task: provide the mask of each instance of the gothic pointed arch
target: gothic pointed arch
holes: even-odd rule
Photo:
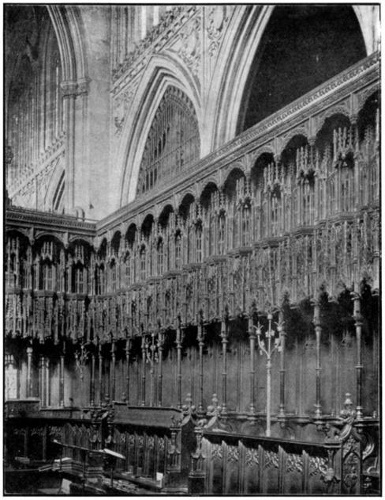
[[[63,72],[63,80],[76,82],[78,79],[85,78],[87,73],[86,62],[82,38],[82,28],[77,6],[66,6],[50,4],[47,7],[57,38],[62,62]]]
[[[190,108],[194,109],[200,138],[201,136],[201,117],[200,94],[199,89],[189,73],[173,56],[157,56],[152,58],[142,78],[134,100],[132,112],[126,122],[122,132],[123,136],[127,138],[131,137],[130,141],[122,139],[116,162],[121,171],[121,177],[117,179],[116,189],[120,189],[121,194],[120,201],[120,207],[136,198],[139,172],[144,151],[151,127],[163,97],[168,87],[173,87],[184,94],[191,103]]]
[[[300,9],[296,7],[297,20],[291,21],[289,17],[291,6],[256,6],[239,13],[232,26],[235,31],[233,43],[223,55],[226,65],[223,69],[221,80],[214,91],[220,98],[213,107],[212,144],[214,149],[262,119],[356,62],[370,53],[370,40],[363,36],[362,19],[358,18],[357,11],[350,6],[305,6]],[[296,43],[306,43],[305,40],[311,41],[313,36],[312,27],[320,31],[323,35],[317,39],[320,45],[309,43],[306,60],[311,60],[317,65],[317,56],[335,58],[326,65],[324,60],[318,66],[322,74],[309,67],[290,71],[294,66],[289,61],[289,54],[302,54],[305,49],[296,47]],[[281,79],[288,88],[291,81],[302,74],[302,85],[294,85],[287,98],[273,86],[268,83],[269,78],[259,70],[267,71],[268,67],[282,67],[288,64],[287,74]],[[347,17],[349,21],[348,36],[344,38],[340,37]],[[257,97],[253,96],[253,81],[256,86],[266,86]],[[279,51],[271,48],[279,40],[283,50]],[[267,63],[261,59],[266,56],[277,60]],[[300,27],[304,32],[300,36],[296,36]],[[275,98],[282,100],[275,104],[270,101]],[[338,46],[344,46],[344,50],[334,50]],[[275,25],[280,23],[281,29],[275,30]],[[277,40],[273,41],[274,31],[277,35]],[[321,16],[315,9],[322,9]],[[213,102],[214,94],[208,102]],[[261,106],[267,108],[259,112]],[[281,35],[287,32],[288,38]],[[299,66],[303,59],[299,58]],[[287,54],[282,56],[286,49]],[[352,43],[354,47],[350,50]]]

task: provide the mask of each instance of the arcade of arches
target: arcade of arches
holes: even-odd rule
[[[52,5],[46,6],[5,6],[5,150],[7,200],[5,224],[5,488],[8,493],[36,493],[19,476],[29,473],[40,494],[67,478],[72,494],[278,494],[380,494],[380,257],[379,52],[378,6],[323,5],[101,6]]]

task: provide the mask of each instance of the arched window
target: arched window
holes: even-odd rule
[[[171,177],[184,169],[193,161],[199,158],[200,149],[198,123],[193,105],[189,98],[179,89],[173,86],[169,86],[164,94],[154,118],[147,140],[140,168],[137,191],[138,194],[144,193],[153,188],[160,181]]]

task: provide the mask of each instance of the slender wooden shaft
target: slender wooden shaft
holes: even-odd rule
[[[98,357],[99,363],[98,373],[99,391],[99,404],[101,405],[103,401],[103,380],[102,376],[103,368],[103,359],[101,346],[99,343],[99,353]]]
[[[33,390],[32,383],[32,357],[33,351],[32,347],[28,347],[27,350],[27,381],[26,394],[27,398],[32,397],[33,392],[31,391]]]
[[[356,361],[356,412],[357,418],[363,418],[362,395],[362,373],[363,369],[362,360],[362,332],[363,318],[361,314],[361,308],[360,297],[356,294],[354,298],[354,315],[356,334],[356,346],[357,350]]]
[[[249,328],[250,350],[250,413],[253,414],[255,413],[255,343],[256,337],[255,330],[253,326],[252,318],[249,318]]]
[[[182,340],[182,334],[181,329],[178,325],[177,332],[176,340],[177,356],[177,388],[178,408],[182,408],[182,385],[181,362]]]
[[[159,332],[158,337],[158,406],[162,407],[162,383],[163,375],[162,371],[163,369],[162,365],[163,357],[163,352],[164,334]]]
[[[222,414],[227,413],[227,345],[228,341],[227,332],[227,326],[225,320],[223,320],[221,326],[222,350]]]
[[[95,357],[94,353],[92,353],[91,358],[91,372],[90,391],[90,405],[93,406],[95,405]]]
[[[115,346],[115,342],[116,341],[112,340],[111,347],[111,354],[110,375],[110,380],[111,384],[110,389],[110,393],[111,401],[115,401],[116,376],[116,357]]]
[[[281,347],[280,356],[280,405],[279,416],[284,418],[285,414],[285,341],[286,333],[283,328],[283,315],[281,311],[279,314],[279,324],[278,329],[280,341],[280,349]]]
[[[126,362],[127,366],[126,385],[126,400],[128,405],[129,405],[130,399],[130,341],[128,338],[126,341]]]
[[[44,380],[45,360],[44,356],[40,355],[39,375],[39,395],[41,402],[41,406],[45,407],[45,399]]]
[[[145,407],[146,393],[145,395],[146,385],[146,372],[145,368],[146,362],[146,355],[145,342],[145,338],[143,335],[142,340],[142,400],[141,405]]]
[[[266,436],[269,437],[271,436],[271,366],[272,366],[271,362],[271,358],[270,354],[268,354],[266,368],[267,366],[267,383],[266,390],[267,394],[266,411]],[[270,343],[270,338],[269,340],[269,345]],[[270,346],[269,348],[269,353],[270,351]]]
[[[151,343],[148,348],[149,348],[150,356],[149,360],[150,364],[150,406],[154,406],[154,390],[155,368],[155,359],[154,355],[155,351],[155,336],[154,332],[151,336]]]
[[[321,330],[320,315],[320,307],[317,301],[314,308],[314,321],[316,337],[316,393],[315,414],[316,418],[320,417],[322,413],[321,408],[321,373],[320,350],[320,343],[322,328]]]
[[[46,406],[49,406],[50,404],[50,385],[49,366],[49,357],[45,358],[45,370],[44,368],[45,374],[45,394]]]
[[[204,345],[203,338],[203,325],[200,323],[198,326],[198,332],[197,336],[199,349],[199,393],[200,395],[199,400],[199,404],[198,409],[199,413],[202,413],[203,411],[204,380],[203,379],[204,375],[203,374],[203,349]]]
[[[64,407],[64,364],[65,358],[63,353],[60,357],[60,377],[59,396],[59,403],[61,407]]]

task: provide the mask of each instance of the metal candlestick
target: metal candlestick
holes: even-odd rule
[[[268,328],[265,334],[265,340],[261,339],[262,327],[259,322],[257,327],[254,326],[258,341],[258,346],[260,350],[260,354],[265,354],[267,358],[267,362],[266,366],[267,372],[267,382],[266,393],[267,397],[266,406],[266,436],[271,437],[271,365],[272,367],[271,361],[273,353],[281,349],[281,340],[282,322],[276,323],[278,327],[278,337],[275,337],[276,333],[272,328],[272,321],[273,317],[271,313],[268,313],[267,317],[268,321]]]

